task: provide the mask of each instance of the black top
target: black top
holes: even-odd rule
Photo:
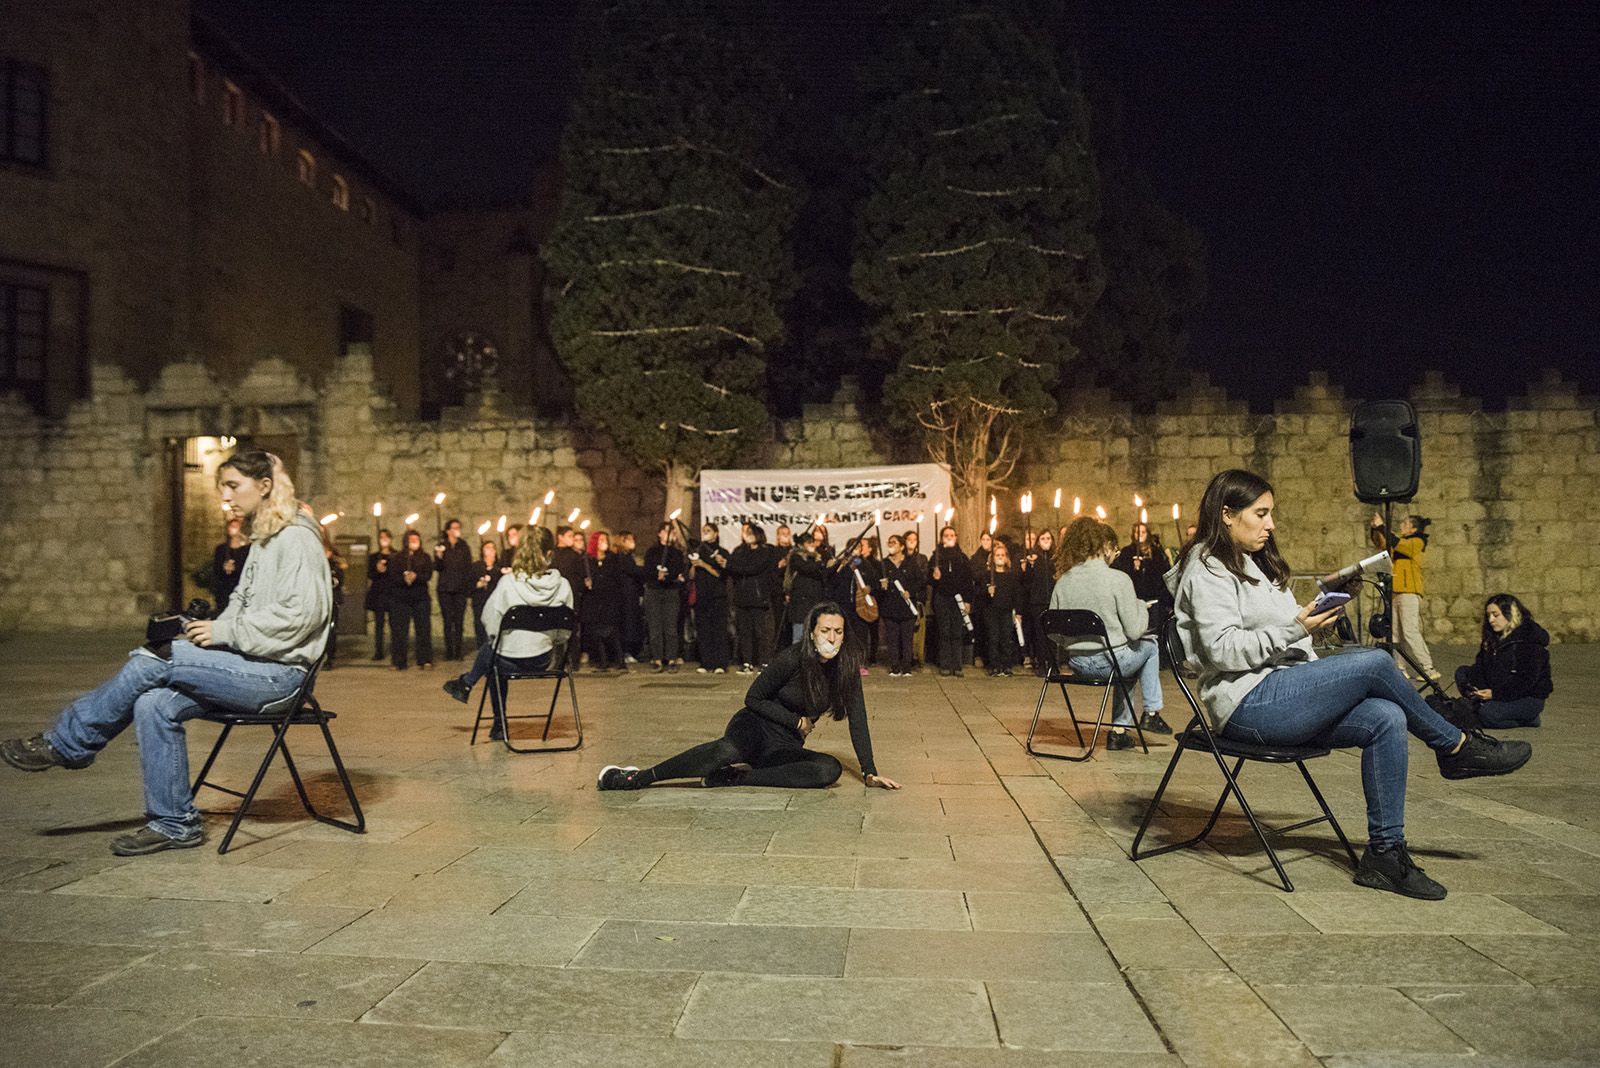
[[[566,578],[572,591],[575,605],[580,605],[589,590],[584,581],[588,576],[588,558],[585,553],[571,546],[560,546],[553,551],[550,562],[552,568]]]
[[[394,595],[401,599],[409,601],[428,597],[428,586],[434,570],[434,563],[430,553],[420,550],[409,554],[402,552],[396,554],[389,565],[389,570],[394,576]],[[412,584],[406,585],[403,575],[405,571],[413,571],[416,576]]]
[[[795,550],[789,556],[788,570],[790,575],[789,584],[788,618],[790,623],[803,623],[813,606],[824,598],[825,585],[828,575],[826,564],[819,555]]]
[[[804,737],[799,730],[798,721],[802,716],[817,721],[832,710],[812,710],[807,705],[801,673],[801,660],[806,643],[798,642],[789,645],[775,653],[750,687],[745,698],[745,709],[793,736],[797,745],[804,745]],[[850,738],[863,776],[876,774],[862,686],[858,675],[845,681]],[[836,658],[827,669],[836,670],[838,662]]]
[[[1048,607],[1054,587],[1053,563],[1048,552],[1036,547],[1021,555],[1021,570],[1025,604],[1033,613]]]
[[[483,607],[503,576],[498,559],[492,567],[480,560],[474,561],[469,573],[470,587],[470,595],[475,611],[481,613]]]
[[[776,574],[779,552],[775,547],[764,545],[754,546],[742,542],[733,552],[728,561],[727,570],[733,578],[733,604],[739,608],[759,608],[769,606],[772,577]]]
[[[1142,600],[1170,604],[1173,600],[1164,580],[1170,566],[1165,550],[1151,543],[1149,556],[1140,555],[1136,544],[1130,543],[1121,550],[1111,566],[1129,576],[1133,583],[1137,597]]]
[[[590,573],[591,586],[578,608],[580,619],[583,623],[620,625],[623,617],[625,598],[631,588],[637,597],[637,587],[629,584],[627,574],[628,565],[638,568],[631,555],[618,552],[608,552],[596,558],[592,558]]]
[[[392,549],[388,553],[376,549],[368,556],[367,567],[368,588],[365,601],[365,608],[369,610],[377,610],[385,608],[396,586],[400,583],[398,557]],[[379,561],[385,561],[384,569],[379,569]]]
[[[1548,635],[1542,627],[1533,621],[1525,621],[1509,634],[1498,641],[1483,644],[1469,672],[1469,680],[1474,687],[1491,689],[1493,701],[1508,701],[1526,697],[1547,698],[1553,691],[1548,650]]]
[[[458,594],[471,592],[473,584],[473,557],[464,540],[459,539],[453,544],[444,544],[442,554],[438,556],[436,569],[438,573],[437,592]]]
[[[988,607],[995,616],[1003,621],[1007,621],[1012,613],[1021,611],[1024,606],[1022,599],[1022,578],[1020,572],[1009,570],[986,573],[980,577]],[[987,587],[993,584],[994,592],[989,595]]]
[[[686,575],[686,557],[682,550],[673,545],[663,545],[658,543],[648,549],[645,555],[642,579],[646,588],[677,589]],[[661,568],[666,568],[663,575]]]
[[[246,556],[250,552],[251,544],[247,541],[244,545],[236,548],[231,546],[226,542],[221,543],[214,549],[213,572],[211,587],[218,614],[225,607],[241,579]],[[224,569],[225,562],[232,560],[233,566],[231,573]]]
[[[930,566],[930,580],[935,596],[949,598],[959,595],[967,604],[973,601],[973,581],[970,561],[959,548],[941,548],[935,550]],[[936,579],[931,576],[934,569],[939,570],[940,576]]]
[[[702,541],[693,548],[699,559],[699,563],[708,566],[696,566],[691,571],[697,608],[728,600],[728,581],[730,554],[717,543]]]
[[[882,576],[887,588],[880,583],[880,592],[875,595],[880,607],[880,617],[889,620],[903,621],[913,619],[915,614],[910,606],[917,604],[921,593],[912,558],[904,557],[898,565],[891,556],[882,562]],[[896,589],[896,581],[901,588]]]

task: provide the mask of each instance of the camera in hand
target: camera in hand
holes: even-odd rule
[[[185,626],[192,621],[212,618],[213,612],[211,604],[204,599],[194,598],[181,612],[177,611],[153,614],[147,622],[146,647],[166,659],[170,654],[170,642],[183,636]]]

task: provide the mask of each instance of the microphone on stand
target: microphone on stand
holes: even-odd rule
[[[1382,551],[1370,557],[1323,576],[1316,580],[1319,590],[1323,592],[1337,591],[1348,585],[1366,571],[1376,568],[1389,561],[1388,551]]]

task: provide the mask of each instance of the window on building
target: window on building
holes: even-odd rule
[[[244,114],[244,99],[241,90],[231,82],[224,80],[223,119],[225,125],[235,127],[242,125]]]
[[[349,211],[350,197],[348,184],[342,176],[335,174],[332,179],[332,186],[331,201],[336,208],[345,211]]]
[[[17,389],[30,394],[37,392],[44,385],[49,314],[48,289],[42,286],[0,282],[0,389]]]
[[[48,77],[43,68],[8,60],[4,62],[0,86],[0,160],[42,167],[47,163],[47,135]]]
[[[297,176],[299,181],[308,186],[314,186],[316,181],[316,159],[308,150],[301,149],[297,155]]]
[[[358,306],[343,304],[340,311],[340,325],[339,354],[348,355],[352,346],[358,344],[371,346],[374,339],[374,321],[371,314]]]
[[[188,56],[189,85],[192,98],[197,104],[203,102],[205,97],[205,78],[206,74],[204,61],[196,54],[191,52]]]
[[[369,224],[372,223],[375,216],[375,205],[371,198],[365,197],[361,197],[358,203],[357,215],[361,222]]]
[[[262,155],[270,157],[276,157],[279,151],[281,143],[281,128],[279,123],[270,113],[262,111],[258,135],[258,146]]]

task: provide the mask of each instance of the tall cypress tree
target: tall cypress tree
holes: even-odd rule
[[[1072,73],[1059,70],[1050,41],[1000,1],[981,5],[942,0],[904,5],[898,38],[870,74],[870,101],[857,134],[875,185],[861,212],[852,278],[857,292],[878,314],[871,331],[873,352],[888,364],[883,396],[891,420],[917,437],[929,457],[951,465],[965,533],[974,534],[990,487],[1002,485],[1018,459],[1026,434],[1045,426],[1055,409],[1051,391],[1075,352],[1070,335],[1100,294],[1103,279],[1093,234],[1098,208],[1097,180],[1088,136],[1086,104]]]
[[[750,6],[733,0],[634,0],[587,13],[578,37],[584,80],[561,146],[566,189],[557,221],[543,251],[555,279],[551,324],[554,344],[574,384],[579,418],[609,434],[627,457],[664,474],[669,508],[688,505],[687,493],[702,467],[733,464],[766,436],[765,359],[785,336],[779,309],[795,290],[788,236],[803,196],[783,165],[785,83],[760,46]]]

